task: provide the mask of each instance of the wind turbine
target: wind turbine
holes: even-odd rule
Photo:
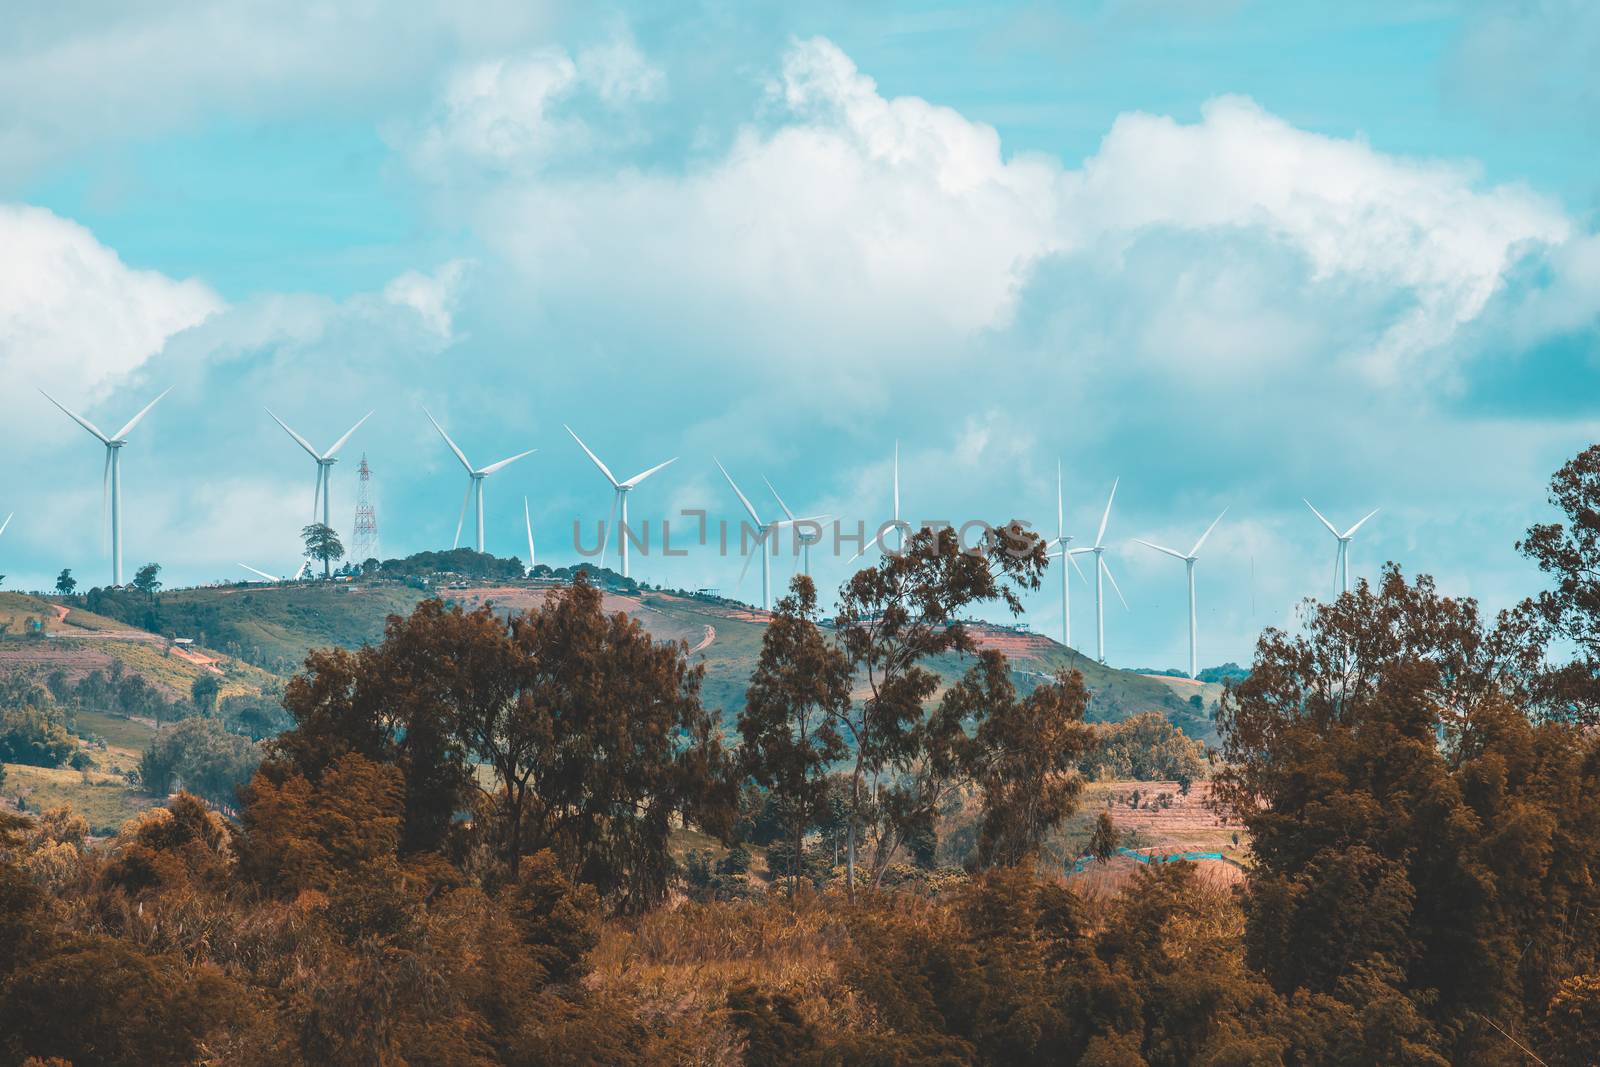
[[[457,547],[469,500],[476,500],[476,550],[480,553],[484,552],[484,482],[488,476],[538,450],[532,449],[517,454],[482,468],[474,468],[464,453],[453,441],[428,411],[424,408],[425,414],[448,446],[462,464],[469,476],[467,492],[464,498],[452,547]]]
[[[330,526],[329,483],[332,466],[337,462],[336,454],[360,426],[371,417],[373,411],[364,416],[330,447],[320,454],[305,438],[290,427],[268,408],[266,413],[291,436],[317,463],[317,477],[314,495],[312,518],[316,522],[319,500],[321,511],[321,524]]]
[[[1354,535],[1361,526],[1381,510],[1374,509],[1342,534],[1337,529],[1332,523],[1303,498],[1308,507],[1336,539],[1338,543],[1334,567],[1337,592],[1341,594],[1348,592],[1348,547]]]
[[[1069,556],[1091,553],[1095,556],[1096,576],[1095,582],[1097,635],[1097,658],[1100,663],[1105,663],[1103,594],[1104,580],[1110,580],[1113,589],[1126,610],[1128,605],[1104,559],[1105,548],[1103,540],[1114,498],[1120,479],[1114,481],[1093,546],[1066,549]]]
[[[624,481],[618,481],[609,469],[570,427],[566,426],[567,431],[579,445],[609,482],[615,493],[611,514],[616,515],[620,509],[619,540],[620,563],[623,577],[629,577],[629,567],[627,527],[627,494],[649,477],[676,461],[675,457],[648,469]],[[609,517],[604,537],[609,540],[611,528]],[[606,543],[603,539],[601,547],[601,559],[604,559]]]
[[[276,577],[247,564],[240,562],[238,566],[260,577],[268,582],[276,584],[285,580],[280,577]]]
[[[755,523],[761,535],[755,547],[761,551],[763,562],[763,597],[762,608],[771,611],[771,592],[770,573],[771,549],[767,542],[777,531],[786,526],[792,526],[799,522],[816,522],[820,518],[796,519],[792,517],[764,522],[750,501],[742,492],[718,459],[712,457],[747,512]]]
[[[1194,569],[1200,548],[1226,512],[1226,507],[1195,543],[1188,554],[1180,553],[1172,549],[1138,538],[1133,539],[1145,546],[1186,562],[1189,612],[1190,668],[1189,675],[1191,679],[1197,678],[1197,646],[1196,599]]]
[[[899,480],[898,439],[894,444],[893,462],[893,517],[892,526],[898,533],[898,551],[904,552],[906,540],[906,528],[901,524],[900,511],[900,484]],[[872,540],[867,542],[848,562],[853,563],[860,558],[875,544],[882,548],[882,529],[875,533]]]
[[[789,523],[797,526],[801,522],[816,523],[827,521],[831,516],[823,515],[808,519],[799,519],[786,504],[770,481],[763,476],[763,480],[778,503],[780,508],[784,513]],[[802,573],[809,577],[809,556],[811,544],[821,540],[821,534],[817,533],[815,540],[809,535],[800,535],[802,551]]]
[[[103,475],[103,512],[109,497],[111,533],[112,585],[122,586],[122,509],[120,467],[120,454],[128,435],[159,401],[172,391],[170,386],[136,414],[130,421],[114,434],[108,435],[86,419],[67,408],[41,389],[41,393],[54,405],[99,440],[106,447],[106,460]]]
[[[536,561],[534,536],[531,526],[531,519],[529,511],[528,499],[525,495],[524,500],[525,524],[528,543],[528,550],[529,554],[526,575],[531,577]]]
[[[1068,546],[1074,538],[1064,534],[1064,503],[1061,468],[1058,461],[1058,532],[1056,538],[1047,543],[1047,548],[1055,550],[1047,553],[1050,558],[1062,558],[1062,640],[1065,647],[1072,648],[1071,626],[1069,568],[1078,572],[1080,578],[1087,581]]]

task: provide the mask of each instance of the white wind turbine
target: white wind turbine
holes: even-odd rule
[[[903,552],[906,544],[906,527],[901,523],[900,510],[900,491],[898,454],[900,449],[896,439],[893,456],[893,516],[892,525],[898,534],[898,551]],[[880,529],[848,562],[853,563],[864,555],[874,545],[882,546],[883,531]]]
[[[320,502],[321,524],[330,526],[329,483],[332,466],[337,462],[336,454],[360,426],[372,416],[370,411],[324,452],[320,453],[303,437],[267,408],[268,415],[295,440],[317,463],[317,478],[314,493],[312,519],[316,522]]]
[[[1362,525],[1379,512],[1380,509],[1374,509],[1342,534],[1338,530],[1332,523],[1303,498],[1308,507],[1336,539],[1338,544],[1334,566],[1335,574],[1336,594],[1348,593],[1348,549],[1353,536]]]
[[[54,405],[99,440],[106,447],[106,458],[103,476],[103,512],[109,497],[112,567],[112,585],[122,586],[122,505],[120,467],[120,453],[128,435],[158,402],[172,390],[170,386],[142,409],[115,434],[107,435],[92,423],[64,406],[42,390],[42,394]]]
[[[649,477],[674,462],[675,457],[648,469],[624,481],[618,481],[599,457],[567,426],[567,431],[579,445],[605,477],[614,490],[614,497],[611,515],[620,514],[618,533],[621,573],[624,578],[629,577],[629,566],[627,524],[627,511],[628,493]],[[612,531],[612,524],[609,516],[601,545],[600,559],[604,560],[606,545]]]
[[[1188,554],[1179,553],[1175,550],[1138,538],[1133,539],[1140,544],[1184,561],[1186,565],[1189,614],[1190,663],[1189,678],[1197,678],[1197,633],[1196,610],[1195,567],[1199,550],[1226,512],[1226,507],[1200,537]]]
[[[1120,479],[1116,479],[1112,487],[1093,546],[1066,549],[1069,556],[1091,553],[1095,556],[1096,576],[1095,582],[1097,638],[1097,658],[1100,663],[1105,663],[1103,582],[1108,579],[1126,610],[1128,605],[1104,559],[1105,548],[1103,540],[1114,498]]]
[[[797,519],[790,517],[769,522],[763,521],[751,502],[742,492],[718,459],[712,457],[758,529],[759,537],[754,547],[761,552],[763,563],[763,595],[762,608],[771,611],[771,593],[770,570],[772,547],[776,545],[776,533],[784,527],[803,522],[818,522],[820,518]]]
[[[458,546],[460,534],[469,501],[476,499],[476,551],[484,553],[484,482],[488,476],[538,450],[532,449],[517,454],[482,468],[474,468],[464,453],[424,407],[425,414],[448,446],[462,464],[469,476],[467,492],[464,498],[452,547]]]
[[[799,519],[788,507],[770,481],[763,476],[763,480],[778,503],[789,523],[797,526],[801,523],[819,523],[827,521],[831,516],[824,515],[809,519]],[[800,534],[802,552],[802,573],[809,577],[810,547],[821,539],[821,534]]]
[[[526,575],[530,577],[536,564],[535,545],[529,509],[528,499],[525,495],[524,500],[525,523],[528,545],[528,559]]]
[[[1070,570],[1076,570],[1081,578],[1087,581],[1068,546],[1074,538],[1064,534],[1064,502],[1061,469],[1058,461],[1058,532],[1055,538],[1047,544],[1049,558],[1061,558],[1062,596],[1062,640],[1065,647],[1072,648],[1070,602]]]
[[[277,584],[292,581],[298,581],[310,565],[309,559],[302,561],[300,566],[292,577],[276,577],[250,565],[241,562],[237,565],[269,582]]]

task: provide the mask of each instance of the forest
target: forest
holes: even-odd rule
[[[1217,718],[1223,746],[1210,762],[1157,720],[1098,730],[1083,718],[1090,694],[1072,671],[1022,693],[1002,654],[979,648],[959,620],[981,605],[1016,608],[1047,566],[1044,543],[1002,523],[976,552],[931,528],[845,583],[827,626],[808,578],[797,578],[771,619],[734,733],[717,730],[684,645],[655,641],[582,577],[522,615],[424,601],[366,648],[313,651],[282,693],[283,723],[231,798],[200,770],[148,765],[191,786],[98,843],[69,811],[0,816],[0,1064],[52,1065],[1071,1064],[1095,1067],[1383,1064],[1596,1064],[1600,1046],[1600,445],[1556,472],[1549,495],[1564,521],[1533,526],[1518,546],[1548,577],[1548,587],[1495,618],[1394,566],[1331,603],[1310,605],[1298,632],[1263,631],[1247,675],[1232,677]],[[1149,864],[1115,895],[1083,895],[1040,857],[1043,841],[1079,809],[1087,779],[1107,773],[1209,778],[1216,815],[1245,829],[1250,864],[1237,888],[1214,885],[1183,860]],[[962,866],[938,866],[939,833],[956,806],[970,815],[971,847]],[[946,687],[926,663],[950,652],[967,655],[967,673]],[[743,875],[759,835],[771,877],[757,893]],[[1107,811],[1085,851],[1107,857],[1119,833]]]

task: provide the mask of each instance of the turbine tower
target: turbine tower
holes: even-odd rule
[[[424,407],[424,413],[450,449],[462,464],[469,476],[469,480],[452,546],[457,548],[469,501],[476,500],[476,551],[484,553],[484,482],[488,476],[538,450],[532,449],[517,454],[482,468],[474,468],[464,453],[453,441],[428,411]]]
[[[1095,556],[1096,577],[1095,582],[1097,638],[1097,658],[1100,663],[1105,663],[1103,583],[1108,579],[1126,610],[1127,603],[1104,559],[1105,548],[1103,540],[1114,498],[1120,479],[1114,482],[1093,546],[1065,550],[1069,556],[1091,553]]]
[[[798,519],[792,517],[764,522],[750,501],[742,492],[718,459],[712,457],[747,512],[755,523],[761,535],[756,546],[761,552],[763,563],[763,593],[762,606],[764,610],[771,611],[771,596],[770,573],[771,551],[767,543],[769,539],[785,526],[792,526],[800,522],[817,522],[821,517]]]
[[[778,503],[789,523],[797,526],[801,523],[818,523],[827,521],[831,516],[823,515],[808,519],[799,519],[786,504],[770,481],[763,476],[763,480]],[[819,532],[814,538],[810,535],[799,535],[802,549],[802,573],[809,577],[810,547],[822,539]]]
[[[1062,596],[1062,640],[1064,647],[1072,648],[1070,601],[1069,565],[1071,570],[1076,570],[1081,578],[1087,581],[1068,546],[1074,538],[1064,534],[1064,503],[1061,466],[1058,461],[1058,532],[1056,538],[1047,543],[1047,548],[1054,550],[1047,553],[1048,558],[1061,558]]]
[[[107,435],[92,423],[64,406],[42,390],[42,394],[55,406],[89,432],[106,447],[106,459],[103,474],[103,512],[108,499],[111,531],[112,585],[119,586],[123,585],[122,508],[120,453],[126,442],[127,436],[160,400],[172,391],[170,386],[142,409],[115,434]]]
[[[621,573],[624,578],[629,577],[628,537],[626,533],[627,523],[627,501],[628,493],[649,477],[675,461],[675,457],[648,469],[624,481],[618,481],[609,469],[570,427],[566,426],[567,431],[603,474],[615,492],[611,514],[616,516],[620,510],[619,545]],[[609,516],[601,546],[600,558],[604,560],[606,544],[611,532],[611,524]]]
[[[303,437],[267,408],[268,415],[283,429],[313,458],[317,465],[316,485],[314,490],[312,522],[320,521],[324,525],[330,525],[330,514],[328,484],[332,466],[337,462],[336,455],[338,451],[361,425],[372,416],[370,411],[324,452],[320,453]],[[321,517],[318,519],[319,503]]]
[[[1200,537],[1188,554],[1180,553],[1172,549],[1138,538],[1133,539],[1140,544],[1184,561],[1186,565],[1188,587],[1190,663],[1189,675],[1191,679],[1197,678],[1197,647],[1196,598],[1194,570],[1199,550],[1226,512],[1226,507]]]
[[[1337,540],[1337,547],[1334,568],[1336,596],[1348,592],[1348,547],[1354,535],[1364,523],[1377,514],[1380,509],[1374,509],[1354,525],[1341,534],[1336,527],[1313,506],[1303,498],[1307,506]]]

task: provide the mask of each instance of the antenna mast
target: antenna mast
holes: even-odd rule
[[[380,551],[379,534],[375,508],[371,495],[370,486],[371,472],[364,452],[358,467],[359,480],[352,543],[352,559],[358,564],[370,558],[378,558]]]

